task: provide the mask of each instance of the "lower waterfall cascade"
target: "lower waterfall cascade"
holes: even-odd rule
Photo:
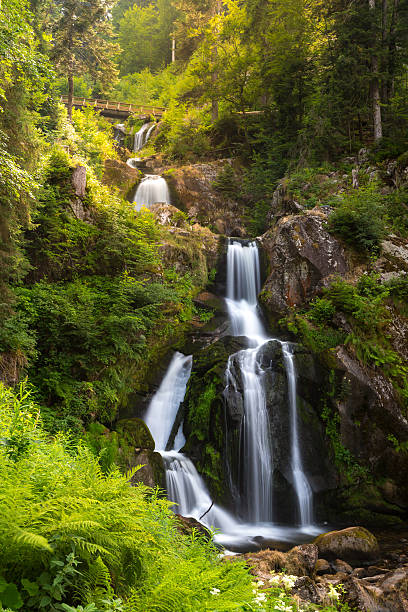
[[[181,424],[171,450],[166,450],[179,408],[184,398],[192,366],[192,357],[175,353],[160,386],[152,398],[144,419],[150,430],[165,465],[167,497],[176,504],[172,509],[182,515],[200,520],[205,526],[216,529],[215,541],[228,548],[249,546],[255,537],[291,541],[321,532],[313,522],[313,499],[312,488],[304,471],[299,441],[295,363],[291,344],[268,337],[264,328],[257,299],[261,286],[258,248],[255,242],[244,243],[230,239],[227,252],[227,290],[226,303],[233,336],[245,336],[248,346],[229,357],[225,375],[225,388],[237,390],[236,371],[241,381],[244,411],[241,426],[242,453],[245,458],[240,474],[241,486],[245,503],[232,514],[214,503],[204,481],[189,458],[179,451],[185,442]],[[281,344],[287,382],[288,416],[290,421],[291,449],[288,459],[292,476],[292,486],[297,500],[299,523],[292,527],[282,526],[273,520],[273,441],[263,380],[264,373],[259,358],[260,348],[272,340]]]

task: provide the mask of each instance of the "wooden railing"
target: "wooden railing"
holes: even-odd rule
[[[81,107],[90,106],[102,111],[116,111],[119,113],[123,113],[145,115],[162,115],[166,109],[164,107],[141,105],[98,99],[89,99],[81,97],[73,97],[73,107]],[[68,100],[68,96],[61,96],[60,101],[67,106]]]

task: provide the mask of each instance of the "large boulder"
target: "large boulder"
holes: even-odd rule
[[[146,424],[140,418],[130,418],[128,419],[122,419],[116,423],[116,430],[120,437],[121,441],[133,449],[141,450],[142,449],[154,451],[155,444],[152,436]]]
[[[163,460],[160,454],[154,451],[155,445],[153,438],[146,424],[140,418],[129,418],[127,419],[121,419],[116,425],[116,431],[118,435],[119,445],[120,462],[123,469],[127,471],[138,468],[134,473],[130,481],[132,485],[142,483],[150,487],[156,487],[165,488],[165,474]]]
[[[140,179],[142,175],[140,171],[136,168],[133,168],[124,162],[117,159],[106,159],[104,166],[102,182],[108,186],[117,188],[122,195],[126,196],[131,189]]]
[[[170,189],[173,203],[185,211],[192,221],[208,225],[221,234],[237,236],[245,236],[245,231],[242,220],[242,206],[230,196],[215,189],[214,184],[219,176],[227,166],[232,168],[232,160],[226,159],[203,163],[193,164],[169,170],[163,174],[167,181]]]
[[[363,527],[351,527],[338,531],[334,531],[322,534],[315,539],[313,543],[317,546],[319,553],[319,557],[327,559],[338,559],[355,563],[371,562],[375,560],[379,557],[379,548],[377,540],[373,534]]]
[[[335,276],[345,276],[349,270],[349,264],[347,260],[346,253],[341,243],[329,233],[325,227],[326,216],[318,210],[314,210],[301,215],[283,217],[276,226],[269,230],[259,239],[265,251],[268,265],[269,273],[262,292],[262,301],[271,313],[279,314],[286,313],[292,306],[299,306],[313,298],[318,290],[328,285]]]
[[[134,486],[140,483],[152,488],[156,487],[165,488],[165,474],[163,460],[160,454],[147,449],[142,449],[134,453],[131,463],[132,463],[131,468],[139,467],[138,471],[135,471],[130,481]]]
[[[176,514],[176,528],[178,532],[184,535],[191,536],[193,533],[198,534],[203,537],[206,541],[210,541],[212,539],[212,535],[210,530],[197,520],[191,517],[185,517],[179,514]]]

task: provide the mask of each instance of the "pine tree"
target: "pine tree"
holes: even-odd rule
[[[112,83],[117,73],[114,62],[114,58],[119,49],[117,44],[112,42],[113,36],[111,12],[117,0],[54,0],[51,28],[53,36],[53,44],[52,57],[59,72],[68,78],[68,115],[71,120],[74,90],[74,76],[83,72],[88,73],[91,77],[100,81],[102,85]]]

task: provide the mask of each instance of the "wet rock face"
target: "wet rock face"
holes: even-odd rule
[[[218,192],[214,189],[214,184],[220,172],[225,168],[226,164],[232,165],[232,160],[220,160],[212,162],[189,165],[169,171],[163,174],[167,181],[171,192],[173,202],[188,214],[190,219],[199,223],[207,224],[219,233],[234,236],[245,236],[245,231],[242,221],[242,206],[230,197]]]
[[[315,539],[314,543],[317,547],[319,552],[319,557],[326,559],[336,559],[344,561],[349,561],[354,563],[371,562],[378,559],[380,551],[377,540],[373,534],[363,527],[351,527],[338,531],[334,531],[322,534]]]
[[[335,406],[340,418],[340,440],[343,446],[348,449],[360,464],[367,466],[375,475],[377,480],[384,479],[378,488],[360,485],[359,490],[344,491],[345,500],[349,496],[342,510],[342,520],[350,520],[363,515],[365,521],[372,524],[390,521],[392,516],[403,518],[408,506],[408,490],[406,476],[408,465],[408,458],[405,453],[398,453],[389,440],[390,434],[400,440],[408,439],[408,421],[400,408],[398,399],[391,383],[381,373],[365,368],[341,346],[335,350],[337,387],[343,390],[342,395],[335,400]],[[339,500],[344,496],[339,490]]]
[[[325,228],[325,215],[313,211],[304,214],[282,218],[275,227],[267,231],[259,240],[266,252],[269,269],[269,274],[262,293],[262,300],[270,312],[278,314],[287,312],[290,307],[300,305],[310,300],[319,289],[327,285],[334,276],[345,275],[349,269],[344,248]]]

